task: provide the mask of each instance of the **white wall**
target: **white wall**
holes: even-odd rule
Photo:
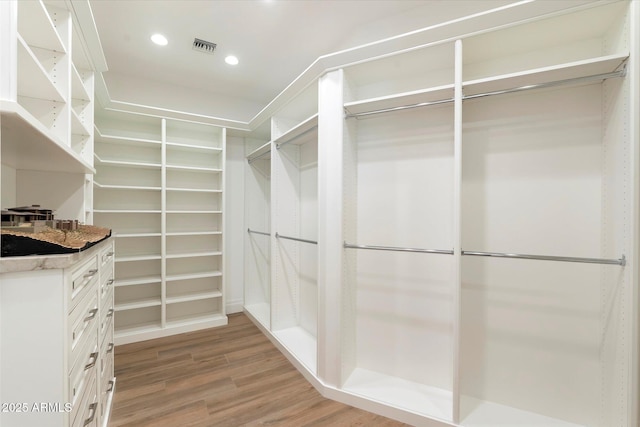
[[[245,160],[244,138],[227,136],[226,159],[225,208],[225,233],[226,245],[225,260],[226,312],[231,313],[243,311],[244,257],[244,164]]]
[[[5,208],[16,207],[16,170],[12,168],[7,165],[2,164],[2,166],[0,169],[1,174],[0,181],[0,203],[0,207]]]

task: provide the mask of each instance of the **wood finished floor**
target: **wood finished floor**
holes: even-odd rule
[[[318,393],[244,314],[230,315],[227,326],[116,347],[115,358],[116,390],[109,426],[145,427],[199,427],[282,426],[376,426],[385,427],[406,426],[401,423],[324,398]]]

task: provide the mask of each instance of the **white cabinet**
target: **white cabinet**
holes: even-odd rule
[[[113,229],[118,241],[115,278],[116,287],[115,300],[116,342],[122,343],[226,324],[223,287],[223,202],[225,151],[225,130],[218,127],[103,110],[97,118],[97,134],[95,151],[97,172],[94,189],[94,214],[97,221]]]
[[[3,258],[0,262],[0,372],[2,379],[0,390],[3,403],[9,405],[0,412],[0,425],[7,427],[18,426],[81,426],[86,425],[107,426],[115,384],[113,365],[113,274],[114,240],[110,238],[83,252],[67,255]]]
[[[304,92],[272,118],[271,169],[258,176],[255,159],[248,167],[248,204],[264,205],[259,189],[270,179],[271,251],[268,268],[258,268],[257,235],[250,234],[246,255],[251,271],[246,309],[323,395],[418,426],[635,426],[638,421],[638,300],[637,249],[638,103],[638,3],[622,1],[583,5],[560,13],[492,28],[492,13],[468,19],[468,30],[454,37],[327,71],[318,81],[317,117],[306,108]],[[268,308],[270,323],[263,322],[255,310],[256,301]],[[260,218],[247,210],[247,227],[258,230]],[[318,241],[316,245],[283,239],[283,235]],[[258,274],[270,275],[270,293],[256,291],[269,281]]]
[[[0,87],[0,110],[2,114],[1,161],[3,176],[2,196],[0,203],[3,207],[36,204],[55,210],[58,218],[79,220],[86,223],[92,223],[91,206],[91,185],[85,185],[93,173],[93,106],[94,70],[80,42],[80,30],[65,2],[21,1],[3,1],[0,7],[2,66],[2,83]],[[63,187],[68,191],[58,191]]]

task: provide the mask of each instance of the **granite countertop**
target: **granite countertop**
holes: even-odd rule
[[[110,242],[113,237],[110,237],[83,251],[66,254],[22,256],[16,257],[0,257],[0,274],[51,269],[63,269],[69,267],[82,260],[95,254],[103,248],[106,242]]]

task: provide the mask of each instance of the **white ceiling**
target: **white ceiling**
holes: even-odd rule
[[[122,101],[145,104],[155,103],[166,109],[186,110],[193,107],[193,112],[247,122],[254,116],[320,56],[411,31],[461,16],[505,4],[506,0],[479,1],[475,0],[255,0],[91,0],[90,3],[109,69],[103,76],[112,97]],[[192,50],[194,37],[217,43],[216,53],[212,55]],[[166,47],[155,46],[149,37],[156,32],[164,34],[170,42]],[[225,64],[224,59],[227,54],[235,54],[241,62],[236,67]]]

